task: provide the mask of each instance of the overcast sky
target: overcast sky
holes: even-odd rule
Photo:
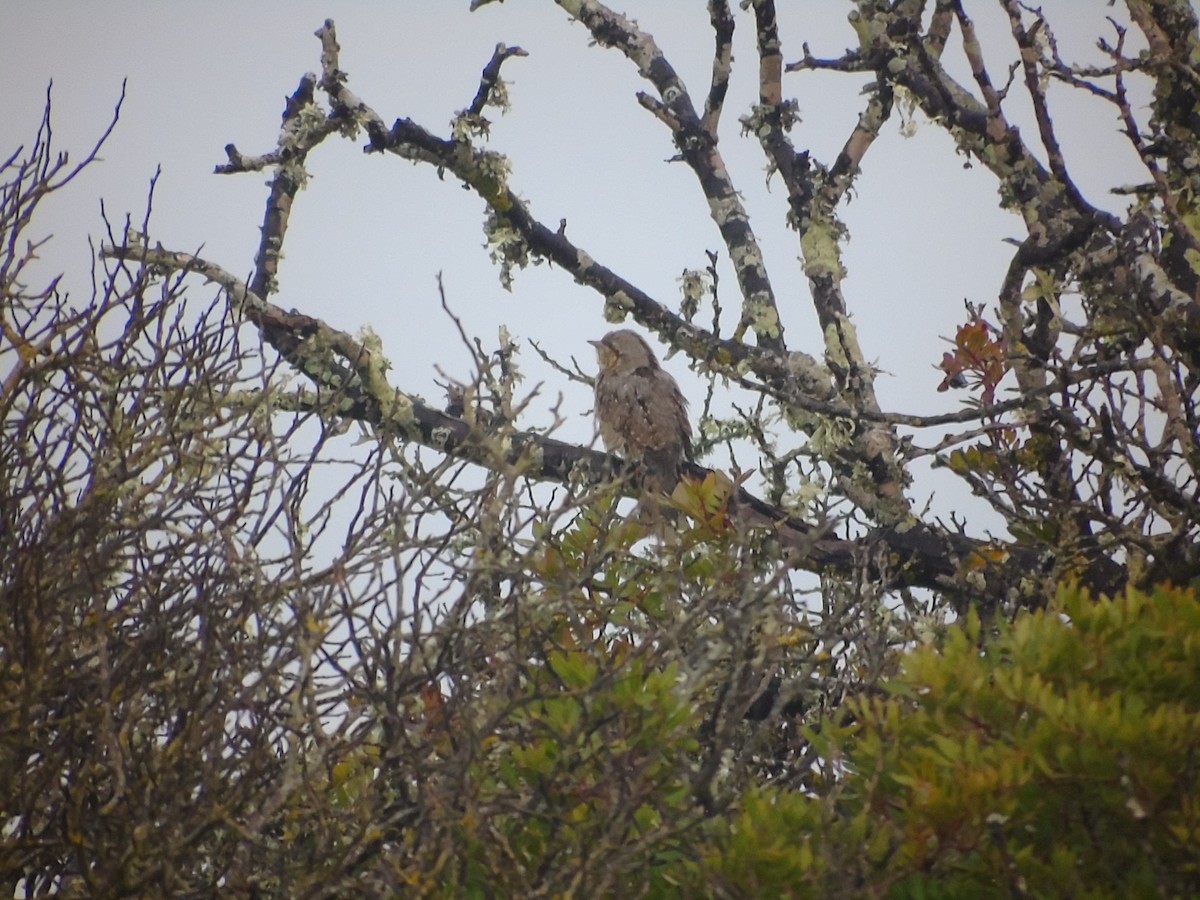
[[[79,2],[4,0],[0,21],[5,40],[0,115],[3,155],[32,138],[52,79],[56,146],[80,157],[108,123],[125,78],[129,82],[121,120],[98,165],[48,209],[35,234],[55,233],[44,272],[67,270],[66,284],[80,303],[88,298],[90,254],[84,238],[100,233],[100,199],[111,215],[143,217],[148,182],[161,165],[150,235],[168,248],[194,251],[238,274],[249,274],[266,197],[264,174],[213,176],[227,142],[252,155],[273,149],[283,103],[304,73],[319,69],[319,41],[312,35],[326,17],[334,18],[350,87],[388,121],[404,115],[440,135],[476,92],[480,71],[498,42],[521,46],[531,55],[505,63],[513,110],[494,119],[491,148],[511,156],[514,187],[552,227],[565,218],[575,243],[664,303],[678,308],[680,271],[706,265],[705,251],[723,249],[694,177],[684,166],[665,162],[673,154],[668,132],[633,99],[646,86],[621,54],[590,45],[588,33],[548,0],[498,3],[469,14],[467,0],[397,0],[391,3]],[[311,182],[294,209],[276,301],[351,332],[369,324],[382,336],[396,386],[438,401],[434,364],[467,377],[469,361],[437,301],[436,275],[443,273],[449,304],[490,347],[503,323],[519,338],[535,340],[560,359],[595,367],[587,340],[605,333],[602,298],[545,265],[519,273],[511,293],[504,291],[482,245],[483,204],[474,194],[393,156],[363,156],[360,142],[330,139],[310,159]],[[847,298],[865,352],[883,371],[877,390],[888,411],[927,413],[956,409],[962,396],[936,393],[938,361],[963,314],[963,300],[992,305],[1011,252],[1003,238],[1023,236],[1019,220],[999,209],[994,181],[982,167],[965,167],[946,134],[918,117],[914,136],[904,135],[897,115],[866,157],[863,174],[842,216],[849,227]],[[764,160],[755,140],[740,138],[737,118],[748,111],[757,91],[752,16],[739,13],[734,80],[721,128],[723,152],[762,243],[791,347],[820,355],[821,345],[793,233],[784,226],[784,192],[764,185]],[[1077,181],[1090,200],[1118,212],[1125,206],[1108,188],[1143,178],[1109,108],[1091,98],[1055,87],[1052,110]],[[712,37],[702,0],[632,0],[614,3],[653,34],[701,106],[710,72]],[[864,77],[809,73],[787,76],[784,90],[798,101],[803,121],[792,135],[796,145],[831,163],[859,114]],[[817,56],[836,56],[854,42],[843,1],[779,2],[785,61],[799,59],[804,41]],[[1123,14],[1103,0],[1058,0],[1046,6],[1066,58],[1099,63],[1094,39],[1113,35],[1103,16]],[[998,3],[971,2],[996,81],[1015,52]],[[527,349],[521,360],[530,384],[547,381],[529,424],[546,422],[562,382]],[[589,395],[573,387],[563,403],[572,418],[558,436],[586,443],[592,438]],[[942,512],[963,504],[944,477],[914,487],[918,504],[935,488]],[[668,363],[697,407],[703,385],[677,357]],[[736,315],[735,282],[726,268],[723,305]],[[1034,135],[1018,97],[1009,112]],[[959,53],[949,60],[965,78]],[[995,521],[982,516],[975,534]]]

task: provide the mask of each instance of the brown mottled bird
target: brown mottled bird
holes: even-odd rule
[[[671,493],[679,479],[684,462],[692,459],[691,429],[686,410],[687,404],[675,380],[662,368],[647,342],[632,330],[616,330],[591,343],[596,347],[600,368],[595,383],[595,416],[605,448],[636,467],[643,490]]]

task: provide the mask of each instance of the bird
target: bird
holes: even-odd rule
[[[634,331],[623,329],[610,332],[598,341],[589,341],[596,349],[600,369],[595,380],[595,420],[605,448],[623,459],[632,467],[644,493],[672,493],[682,474],[685,464],[693,460],[692,431],[687,412],[687,403],[675,379],[663,369],[648,343]]]

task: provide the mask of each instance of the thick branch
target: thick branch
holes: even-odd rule
[[[222,268],[189,254],[132,244],[102,247],[103,255],[163,269],[194,272],[222,286],[236,311],[246,316],[287,362],[311,379],[328,398],[328,416],[366,423],[401,441],[411,441],[495,470],[539,480],[603,483],[622,465],[615,457],[532,432],[512,431],[501,440],[466,421],[432,408],[417,397],[394,388],[386,380],[387,363],[379,348],[362,343],[314,318],[285,310],[254,295],[247,286]],[[795,518],[741,488],[729,511],[734,521],[746,527],[764,529],[783,546],[790,566],[819,573],[867,571],[887,587],[906,585],[944,591],[963,608],[978,601],[990,610],[1006,600],[1025,601],[1041,588],[1029,574],[1049,570],[1053,562],[1016,545],[1000,546],[946,533],[916,523],[902,528],[884,527],[857,539],[840,539]],[[1124,581],[1123,569],[1098,558],[1084,578],[1095,590],[1114,591]],[[687,474],[699,480],[713,473],[711,469],[692,464]]]
[[[704,129],[716,140],[719,122],[728,88],[732,67],[732,44],[735,22],[727,0],[709,0],[709,9],[710,21],[714,31],[715,46],[710,87],[705,103],[705,110],[702,121]]]
[[[487,155],[459,142],[438,138],[408,119],[398,119],[390,130],[372,133],[368,152],[390,151],[411,159],[417,155],[455,174],[461,181],[475,189],[491,208],[518,232],[533,253],[553,262],[574,276],[575,280],[598,291],[616,308],[629,311],[639,322],[656,331],[696,359],[720,369],[747,369],[787,391],[821,399],[833,398],[827,371],[808,355],[797,351],[782,355],[733,340],[720,340],[690,323],[602,264],[569,240],[563,230],[551,229],[533,217],[524,201],[490,174]]]
[[[675,144],[697,178],[708,202],[711,215],[723,238],[743,296],[743,311],[738,331],[739,338],[748,327],[754,331],[759,346],[776,351],[784,350],[783,326],[762,254],[747,213],[718,149],[715,128],[711,131],[698,115],[685,84],[648,34],[627,19],[595,0],[555,0],[586,26],[599,45],[617,48],[636,64],[641,75],[657,88],[662,108],[654,110],[657,117],[671,127]]]
[[[783,100],[781,80],[783,67],[774,0],[758,0],[754,5],[759,63],[760,106],[743,123],[756,134],[772,166],[781,175],[788,192],[791,224],[799,231],[802,258],[826,348],[826,362],[836,376],[843,403],[871,415],[880,411],[874,388],[874,371],[865,359],[849,316],[841,287],[844,276],[840,244],[844,232],[835,209],[857,174],[860,162],[891,110],[891,91],[885,85],[875,94],[833,168],[827,172],[806,153],[797,153],[787,133],[796,118],[795,102]],[[851,449],[840,462],[866,460],[868,477],[863,477],[853,464],[840,467],[841,485],[851,499],[879,521],[890,524],[904,520],[912,513],[902,491],[906,476],[897,458],[898,437],[886,428],[856,423]]]

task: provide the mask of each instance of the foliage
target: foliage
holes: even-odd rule
[[[854,722],[813,736],[824,754],[839,760],[846,773],[829,803],[790,792],[753,793],[711,857],[731,895],[783,896],[998,897],[1194,896],[1200,887],[1200,765],[1195,739],[1200,730],[1200,603],[1193,590],[1166,588],[1099,600],[1078,589],[1064,589],[1051,607],[987,629],[975,617],[950,631],[943,647],[925,646],[903,656],[902,673],[888,684],[887,696],[858,697],[845,705]]]

